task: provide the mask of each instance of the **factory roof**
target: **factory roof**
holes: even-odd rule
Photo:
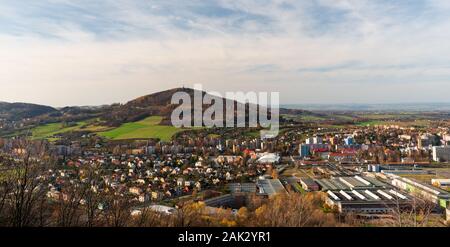
[[[328,195],[331,200],[346,203],[371,203],[369,202],[376,203],[385,203],[389,202],[393,203],[400,202],[405,202],[411,199],[405,194],[392,189],[375,189],[373,190],[344,190],[328,191]]]
[[[302,178],[300,179],[301,181],[302,182],[309,186],[317,186],[317,184],[313,179],[309,178]]]
[[[275,195],[281,193],[286,193],[286,190],[280,181],[281,180],[275,179],[263,179],[257,181],[257,184],[260,190],[260,194],[268,195],[270,196]]]
[[[440,197],[450,198],[450,193],[449,193],[446,191],[428,184],[420,182],[414,179],[410,178],[397,177],[396,179],[397,179],[404,182],[414,186],[423,190],[434,194]]]
[[[321,186],[323,191],[334,190],[347,190],[360,189],[383,188],[387,185],[376,179],[365,177],[356,176],[354,177],[342,177],[327,179],[317,179],[316,182]]]
[[[239,192],[246,193],[255,193],[256,191],[256,184],[254,183],[232,183],[228,184],[228,186],[229,190],[230,188],[231,193],[241,193]]]

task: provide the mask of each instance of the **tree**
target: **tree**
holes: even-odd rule
[[[53,161],[45,155],[47,150],[45,146],[41,143],[33,143],[27,140],[20,140],[17,144],[17,150],[21,150],[14,156],[2,156],[2,163],[6,171],[4,174],[1,191],[2,193],[1,205],[3,215],[2,217],[6,225],[17,227],[38,226],[46,225],[45,220],[48,212],[46,212],[49,208],[47,204],[46,189],[44,185],[48,184],[48,176],[44,173],[52,166]]]
[[[393,220],[391,224],[396,227],[424,227],[429,226],[430,222],[430,216],[437,205],[418,194],[414,194],[410,202],[408,203],[401,203],[399,198],[396,197],[396,203],[390,215],[392,216]]]
[[[174,217],[174,225],[172,226],[179,227],[187,227],[200,226],[201,218],[204,212],[205,206],[205,204],[201,202],[196,203],[192,202],[183,202],[179,204],[178,209],[175,214]]]
[[[131,218],[131,224],[132,226],[141,227],[166,227],[171,226],[172,220],[173,222],[173,217],[155,212],[150,209],[151,208],[145,207],[140,210],[140,213],[136,216]]]
[[[105,214],[107,225],[113,227],[124,227],[130,224],[131,218],[131,210],[133,205],[129,196],[123,195],[111,190],[106,195],[106,201],[105,203],[107,207]]]
[[[7,208],[6,202],[7,202],[9,194],[11,193],[12,189],[12,185],[11,180],[10,182],[8,178],[2,178],[3,181],[0,182],[0,212],[4,212],[4,209]],[[0,216],[0,226],[5,225],[7,219],[6,214],[1,213]]]
[[[245,207],[243,207],[239,209],[237,213],[236,218],[238,225],[243,226],[245,226],[248,222],[249,217],[250,215],[249,210]]]
[[[250,225],[258,227],[300,227],[323,226],[332,226],[336,225],[335,219],[333,214],[326,214],[321,210],[319,205],[322,204],[322,196],[319,194],[308,194],[304,195],[298,194],[281,194],[270,199],[267,203],[256,209],[253,221]]]
[[[86,219],[86,227],[94,227],[98,221],[100,214],[100,205],[103,205],[104,201],[101,194],[99,190],[100,170],[96,163],[91,165],[84,170],[86,176],[85,181],[82,186],[82,190],[85,191],[84,196],[83,204],[84,211],[84,215]]]
[[[81,213],[80,214],[81,202],[86,194],[86,189],[78,183],[74,183],[72,184],[66,184],[62,190],[60,195],[55,202],[55,209],[54,214],[55,220],[56,225],[62,227],[69,227],[78,226],[79,224]]]

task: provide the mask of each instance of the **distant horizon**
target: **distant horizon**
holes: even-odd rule
[[[398,106],[391,110],[400,110],[404,107],[411,106],[424,106],[439,105],[447,107],[446,110],[450,110],[450,101],[447,102],[443,101],[430,101],[426,102],[414,101],[409,102],[379,102],[375,103],[371,102],[309,102],[287,103],[280,102],[280,108],[295,109],[302,109],[309,110],[307,109],[322,110],[331,110],[335,109],[340,110],[356,110],[353,108],[360,107],[367,107],[384,106],[378,110],[389,110],[388,106]],[[20,101],[8,101],[0,100],[0,103],[20,103],[41,105],[48,106],[55,108],[74,107],[97,107],[106,106],[114,104],[124,104],[137,98],[165,91],[184,87],[181,86],[143,94],[126,100],[121,102],[116,101],[107,103],[97,104],[83,104],[61,105],[54,105],[36,102]],[[212,90],[202,90],[207,92]],[[316,109],[315,107],[320,107],[320,109]],[[377,108],[373,108],[375,109],[370,110],[377,110]],[[409,108],[408,110],[414,110]],[[193,88],[191,87],[186,87],[187,88]]]

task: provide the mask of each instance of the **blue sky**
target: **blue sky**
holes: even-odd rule
[[[279,91],[282,103],[338,103],[449,102],[450,80],[450,2],[445,0],[308,0],[296,1],[274,0],[206,0],[202,1],[160,0],[106,0],[102,1],[74,0],[0,0],[0,86],[0,101],[17,101],[47,104],[56,106],[97,104],[124,102],[138,96],[174,87],[202,83],[204,89],[218,91]]]

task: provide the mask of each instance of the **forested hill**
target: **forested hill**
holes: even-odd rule
[[[21,120],[27,118],[32,118],[43,115],[51,113],[58,112],[58,110],[52,107],[34,104],[22,103],[12,103],[0,102],[0,118],[12,121]]]

